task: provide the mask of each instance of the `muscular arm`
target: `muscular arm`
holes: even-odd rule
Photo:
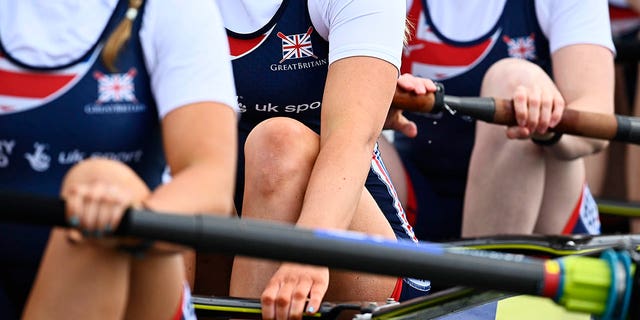
[[[565,100],[567,108],[600,113],[612,113],[614,109],[614,65],[612,52],[607,48],[596,45],[581,44],[568,46],[557,50],[552,56],[554,81]],[[549,148],[550,152],[562,159],[574,159],[600,151],[607,146],[607,141],[581,138],[565,135],[556,146]]]
[[[323,99],[321,137],[321,148],[310,178],[300,218],[298,224],[302,226],[320,228],[334,228],[345,229],[349,224],[356,209],[371,162],[373,148],[382,128],[396,86],[397,70],[395,66],[380,59],[368,57],[352,57],[337,61],[330,65]]]
[[[211,102],[202,102],[188,105],[172,111],[163,119],[163,133],[166,157],[172,171],[172,181],[156,189],[144,204],[154,209],[181,212],[217,213],[227,215],[231,213],[236,160],[236,115],[232,109],[222,104]]]

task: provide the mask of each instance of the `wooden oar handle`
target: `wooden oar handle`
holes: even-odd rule
[[[429,93],[425,95],[420,95],[397,88],[392,103],[392,107],[411,112],[426,113],[436,113],[442,111],[445,105],[454,112],[490,123],[512,126],[517,124],[512,100],[487,97],[460,97],[445,95],[444,88],[440,85],[435,93]],[[605,114],[569,109],[565,109],[560,123],[550,131],[592,138],[621,141],[629,143],[640,144],[640,118],[613,114]]]
[[[440,84],[436,82],[437,90],[435,93],[429,93],[422,95],[407,91],[397,86],[393,99],[391,107],[407,111],[421,113],[436,113],[442,110],[444,103],[443,101],[444,97],[444,87]]]
[[[632,117],[610,114],[597,113],[572,109],[565,109],[560,122],[556,127],[550,129],[551,131],[591,138],[620,141],[638,144],[640,143],[640,119]],[[491,123],[507,125],[516,125],[515,113],[512,100],[502,99],[496,99],[488,98],[494,100],[495,106],[495,113]]]

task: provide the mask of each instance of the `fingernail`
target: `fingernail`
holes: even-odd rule
[[[68,220],[69,225],[73,227],[77,227],[78,226],[80,221],[79,222],[79,217],[76,215],[72,215]]]
[[[111,233],[112,231],[112,226],[109,224],[107,224],[104,228],[104,233]]]
[[[103,235],[104,234],[102,230],[98,230],[94,231],[94,236],[98,238],[101,238]]]
[[[307,312],[310,313],[314,313],[315,311],[315,309],[311,306],[307,308]]]
[[[82,230],[82,233],[84,237],[90,237],[92,234],[92,232],[88,230]]]

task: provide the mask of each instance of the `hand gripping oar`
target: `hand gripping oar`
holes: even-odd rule
[[[183,215],[153,212],[144,210],[128,210],[116,232],[120,234],[171,242],[192,247],[197,250],[230,253],[254,257],[328,266],[328,267],[395,276],[420,278],[450,285],[458,285],[548,297],[571,310],[589,313],[612,319],[626,319],[632,292],[636,292],[638,280],[634,278],[634,267],[626,251],[609,253],[601,259],[581,256],[571,256],[556,260],[542,260],[515,254],[465,249],[430,243],[396,242],[355,232],[299,229],[292,226],[256,221],[226,218],[209,215]],[[65,226],[64,204],[60,199],[40,198],[16,194],[0,193],[1,217],[5,221]],[[632,306],[632,315],[637,315],[638,303]]]
[[[489,97],[460,97],[445,95],[444,87],[438,83],[438,90],[434,93],[420,95],[397,88],[393,99],[392,106],[403,110],[422,113],[436,113],[442,111],[464,115],[490,123],[512,126],[517,124],[512,100],[500,99]],[[559,124],[550,130],[556,132],[598,139],[613,140],[630,143],[640,144],[640,118],[613,114],[603,114],[569,109],[565,109]]]

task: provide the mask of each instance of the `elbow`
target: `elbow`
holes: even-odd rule
[[[609,141],[596,139],[586,139],[575,137],[571,137],[570,142],[563,143],[550,150],[555,156],[556,158],[567,161],[571,161],[575,160],[598,153],[606,149],[609,145]],[[579,139],[583,141],[577,141],[573,139]]]
[[[591,143],[592,150],[592,154],[595,154],[600,152],[606,149],[609,145],[610,144],[609,141],[605,140],[592,140]]]

